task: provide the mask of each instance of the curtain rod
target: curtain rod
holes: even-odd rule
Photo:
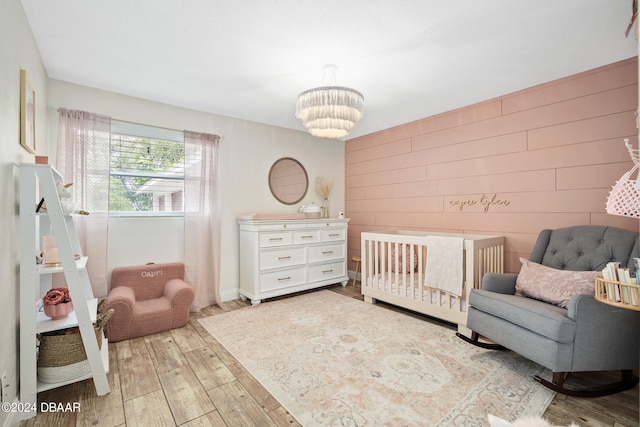
[[[221,140],[219,141],[225,140],[223,136],[216,133],[207,132],[201,131],[195,131],[187,129],[180,130],[164,126],[153,125],[126,120],[121,119],[112,117],[110,117],[111,120],[133,125],[136,126],[140,126],[160,129],[172,132],[178,132],[182,133],[185,131],[189,131],[201,133],[206,133],[210,134],[215,135]],[[67,108],[61,107],[56,108],[51,106],[50,109],[59,113],[61,109],[65,109]],[[72,109],[77,111],[81,111],[83,110]]]

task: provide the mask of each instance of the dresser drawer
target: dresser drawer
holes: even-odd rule
[[[345,274],[345,261],[336,262],[320,265],[309,267],[309,282],[313,282],[323,280],[334,278],[344,278]]]
[[[315,243],[320,241],[320,237],[319,230],[297,230],[293,232],[293,244],[302,244]]]
[[[261,232],[259,235],[259,245],[261,248],[278,246],[291,245],[292,243],[292,235],[290,231],[284,231],[280,232]]]
[[[309,247],[308,251],[308,255],[309,263],[319,262],[323,262],[328,260],[339,259],[344,259],[345,255],[345,243],[336,243],[336,244],[313,246]]]
[[[267,291],[288,288],[306,283],[306,267],[301,267],[299,268],[283,270],[275,272],[263,273],[260,274],[260,291]]]
[[[260,270],[264,270],[282,267],[304,264],[306,263],[305,249],[303,246],[298,248],[288,248],[280,250],[262,250],[260,253]]]
[[[339,229],[325,229],[321,230],[321,241],[325,242],[326,241],[344,241],[346,237],[345,228]]]
[[[285,223],[270,223],[267,220],[266,223],[260,224],[257,228],[258,230],[263,231],[289,230],[292,229],[306,228],[306,223],[299,221],[292,221]]]

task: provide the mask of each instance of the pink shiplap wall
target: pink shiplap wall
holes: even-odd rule
[[[608,193],[615,181],[633,165],[623,139],[628,138],[638,147],[635,113],[638,103],[638,80],[637,57],[477,104],[350,140],[345,142],[346,178],[346,216],[350,218],[348,258],[360,253],[360,232],[365,231],[395,229],[412,229],[502,235],[506,237],[505,264],[506,271],[516,272],[520,270],[519,256],[528,257],[539,231],[543,229],[585,224],[609,225],[638,231],[638,220],[605,214],[605,204]]]

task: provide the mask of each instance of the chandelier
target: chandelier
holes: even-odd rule
[[[356,124],[363,116],[363,108],[364,98],[361,93],[353,89],[335,85],[335,73],[337,66],[327,64],[324,68],[324,86],[306,90],[298,95],[296,106],[296,117],[301,120],[311,135],[326,138],[340,138],[348,135]]]

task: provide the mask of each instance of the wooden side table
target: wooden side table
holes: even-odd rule
[[[355,286],[357,278],[357,276],[360,266],[361,260],[361,256],[353,256],[352,259],[352,261],[356,262],[356,268],[354,273],[353,282],[353,286]]]

